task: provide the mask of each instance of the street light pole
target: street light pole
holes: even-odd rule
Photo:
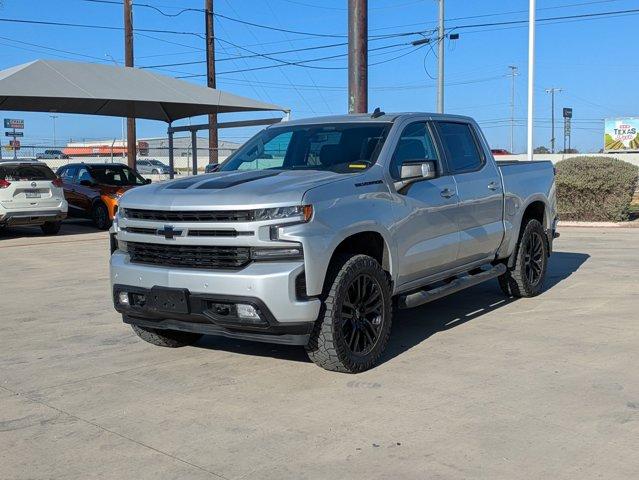
[[[518,74],[517,71],[519,67],[510,64],[508,68],[511,70],[512,83],[511,92],[511,124],[510,147],[510,152],[514,154],[514,134],[515,112],[515,78]]]
[[[552,131],[551,138],[551,153],[555,153],[555,93],[561,92],[563,89],[554,87],[552,88],[545,89],[546,93],[551,93],[551,127]]]
[[[529,0],[529,37],[528,68],[528,85],[527,124],[527,159],[532,162],[533,158],[533,153],[534,149],[533,144],[533,125],[534,103],[534,73],[535,51],[535,0]]]
[[[58,117],[58,115],[49,115],[53,122],[53,146],[55,149],[56,145],[56,120]]]
[[[438,39],[438,77],[437,100],[437,113],[444,113],[444,59],[445,45],[444,41],[445,37],[444,20],[445,9],[444,4],[444,0],[438,0],[439,4],[439,16]]]

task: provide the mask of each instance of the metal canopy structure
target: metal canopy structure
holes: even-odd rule
[[[0,71],[0,110],[67,113],[136,118],[163,121],[169,123],[184,118],[215,113],[266,111],[278,111],[288,113],[289,109],[187,82],[145,70],[99,64],[51,60],[38,60]],[[250,120],[245,122],[233,122],[233,127],[274,123],[280,120],[271,118],[262,120]],[[173,152],[169,151],[171,172]],[[169,138],[173,131],[169,125]]]

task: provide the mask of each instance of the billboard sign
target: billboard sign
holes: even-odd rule
[[[639,118],[626,117],[628,118],[605,119],[604,146],[604,152],[639,151]]]
[[[5,118],[4,121],[4,128],[7,129],[24,129],[24,120],[22,119],[9,119]]]
[[[22,137],[24,136],[24,132],[5,132],[5,136],[10,137]]]
[[[20,150],[21,144],[19,140],[12,140],[9,142],[9,146],[13,149],[16,150]]]

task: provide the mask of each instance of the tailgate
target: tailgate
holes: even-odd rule
[[[59,205],[63,197],[62,189],[53,186],[52,181],[56,178],[54,173],[44,164],[10,164],[8,165],[0,165],[0,179],[4,180],[0,189],[0,202],[6,209],[33,209],[50,208]]]

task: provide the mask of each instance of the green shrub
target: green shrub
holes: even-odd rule
[[[611,157],[597,156],[588,157],[584,156],[569,158],[556,163],[556,181],[559,219],[567,220],[590,221],[628,221],[630,204],[636,187],[639,168],[629,163]]]

